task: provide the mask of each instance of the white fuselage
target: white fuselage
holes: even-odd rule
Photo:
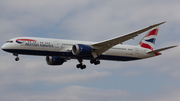
[[[8,52],[13,53],[14,56],[16,56],[15,61],[19,61],[19,59],[18,54],[31,55],[46,56],[46,61],[48,65],[61,65],[68,60],[73,59],[77,59],[79,63],[79,64],[76,65],[77,68],[84,69],[86,68],[86,65],[82,63],[84,59],[90,60],[90,63],[96,65],[100,64],[100,60],[104,60],[125,61],[129,61],[143,59],[155,56],[161,55],[160,51],[163,51],[171,48],[178,47],[176,46],[172,46],[154,50],[153,49],[157,35],[159,29],[159,25],[160,25],[166,22],[162,22],[162,23],[155,24],[131,33],[127,34],[114,38],[99,42],[95,42],[79,41],[71,40],[55,39],[47,38],[25,37],[20,37],[11,39],[4,44],[1,48],[5,51]],[[122,43],[128,40],[133,39],[140,34],[146,32],[147,30],[148,32],[145,37],[141,40],[137,46],[127,45],[122,45]]]
[[[10,40],[2,46],[2,49],[8,52],[19,54],[32,55],[51,56],[55,56],[68,59],[73,58],[71,59],[76,59],[80,58],[85,59],[91,59],[94,57],[90,56],[85,56],[81,57],[73,55],[72,52],[72,46],[76,44],[80,44],[91,45],[97,42],[93,42],[81,41],[69,40],[57,39],[45,38],[27,37],[17,37],[19,38],[14,38]],[[101,54],[98,58],[100,60],[108,60],[125,61],[141,59],[151,57],[156,55],[154,54],[145,54],[149,51],[151,51],[151,50],[137,46],[126,45],[122,45],[120,44],[113,47]],[[27,39],[31,39],[32,40],[27,40]]]

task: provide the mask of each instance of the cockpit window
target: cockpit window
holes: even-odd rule
[[[7,41],[6,43],[13,43],[13,41],[9,40],[11,41]]]

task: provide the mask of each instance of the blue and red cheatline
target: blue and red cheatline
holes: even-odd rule
[[[24,42],[22,41],[35,41],[37,40],[27,39],[17,39],[16,42],[20,44]]]

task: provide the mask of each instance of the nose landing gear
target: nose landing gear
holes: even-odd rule
[[[16,56],[15,61],[19,61],[19,57],[17,57]]]
[[[19,61],[20,60],[17,53],[13,53],[14,56],[16,56],[15,61]]]

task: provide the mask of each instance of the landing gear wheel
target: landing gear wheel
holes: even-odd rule
[[[82,64],[77,64],[76,66],[77,68],[81,68],[82,66]]]
[[[76,65],[77,68],[80,68],[78,67],[80,66]]]
[[[19,58],[17,53],[13,53],[14,56],[16,56],[15,61],[19,61]]]
[[[76,67],[81,69],[85,69],[86,67],[86,65],[81,64],[77,64]]]
[[[90,60],[90,63],[93,64],[97,65],[100,64],[100,61],[95,59]]]
[[[84,66],[82,62],[84,61],[82,59],[78,59],[78,60],[80,64],[77,64],[76,67],[81,69],[85,69],[86,67],[86,66],[85,64]]]
[[[15,61],[19,61],[19,57],[17,57],[16,56]]]
[[[95,63],[95,59],[93,59],[91,60],[90,61],[91,64]]]
[[[82,65],[81,69],[85,69],[86,67],[86,65]]]

